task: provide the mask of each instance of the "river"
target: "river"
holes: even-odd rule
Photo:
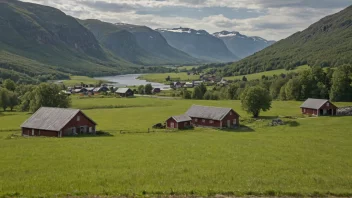
[[[141,74],[129,74],[125,75],[121,75],[104,77],[97,77],[94,79],[101,80],[102,80],[110,82],[110,84],[112,84],[117,87],[136,86],[144,85],[149,84],[153,84],[151,85],[155,88],[159,88],[162,90],[169,90],[170,88],[170,86],[159,83],[153,82],[149,82],[145,80],[138,79],[139,76],[141,76]]]

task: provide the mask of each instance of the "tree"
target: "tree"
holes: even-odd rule
[[[271,107],[272,99],[269,93],[269,91],[259,86],[253,86],[255,87],[250,87],[246,89],[245,90],[242,94],[241,96],[241,100],[242,108],[249,113],[250,113],[256,118],[258,117],[261,111],[266,111],[270,109]]]
[[[330,99],[333,101],[338,101],[336,102],[343,101],[352,101],[352,89],[351,85],[352,81],[350,76],[352,72],[352,67],[349,65],[343,65],[334,71],[332,78],[332,84],[330,94]]]
[[[140,85],[138,88],[138,93],[142,95],[145,93],[145,89],[144,85]]]
[[[4,88],[0,90],[0,105],[3,109],[5,112],[6,110],[9,105],[9,91],[6,89]]]
[[[292,80],[291,78],[285,86],[285,91],[286,95],[285,99],[288,100],[299,100],[301,96],[301,88],[300,81],[298,79],[294,78]]]
[[[201,90],[199,86],[196,86],[194,89],[194,90],[192,94],[192,99],[199,99],[199,100],[203,99],[203,95]]]
[[[231,84],[227,89],[227,97],[228,99],[233,100],[237,98],[237,90],[239,89],[239,85],[237,84]]]
[[[205,84],[203,83],[202,82],[199,86],[199,87],[201,91],[203,97],[204,95],[207,91],[207,88]]]
[[[192,97],[192,96],[191,92],[185,89],[182,91],[182,98],[185,99],[191,99]]]
[[[13,111],[14,107],[18,105],[19,105],[19,101],[18,96],[17,94],[13,92],[9,92],[8,97],[8,106],[9,106],[11,111]]]
[[[10,79],[7,79],[3,81],[3,87],[10,91],[15,91],[16,87],[16,85],[14,81]]]
[[[150,95],[152,94],[153,88],[151,84],[147,84],[146,86],[145,84],[145,94]]]
[[[64,94],[62,94],[60,87],[54,84],[49,84],[43,83],[39,85],[30,93],[32,94],[28,94],[26,100],[28,101],[29,99],[29,109],[32,113],[33,112],[37,111],[39,108],[43,106],[48,107],[54,107],[65,108],[70,107],[71,103],[71,100],[68,95]],[[22,101],[25,102],[27,101]]]

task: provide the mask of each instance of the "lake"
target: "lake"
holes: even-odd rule
[[[159,83],[153,82],[149,82],[145,80],[138,79],[139,76],[141,76],[141,74],[129,74],[125,75],[121,75],[104,77],[97,77],[94,79],[108,81],[112,84],[117,87],[136,86],[144,85],[149,84],[153,84],[151,85],[155,88],[159,88],[163,90],[169,90],[170,88],[170,86]]]

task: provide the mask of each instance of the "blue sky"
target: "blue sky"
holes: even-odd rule
[[[83,19],[92,18],[114,23],[129,23],[139,25],[144,25],[154,28],[161,28],[184,27],[206,30],[211,33],[224,30],[233,31],[237,31],[249,36],[260,36],[266,39],[273,40],[279,40],[287,37],[296,32],[304,29],[324,16],[332,14],[341,10],[352,4],[352,0],[24,0],[24,1],[42,4],[58,8],[70,15]]]

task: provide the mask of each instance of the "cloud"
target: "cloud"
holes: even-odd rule
[[[78,18],[87,19],[92,18],[114,23],[119,22],[150,26],[152,28],[187,27],[197,29],[203,29],[209,31],[210,33],[224,30],[237,31],[250,36],[260,36],[267,39],[278,40],[286,37],[296,32],[304,29],[321,18],[325,16],[339,11],[351,4],[351,0],[54,0],[24,0],[24,1],[42,4],[58,8],[68,14]]]

